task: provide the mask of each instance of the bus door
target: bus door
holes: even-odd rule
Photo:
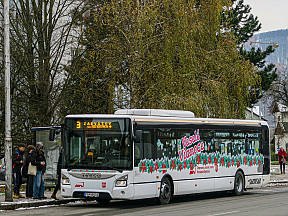
[[[136,199],[152,197],[156,196],[156,173],[153,166],[153,162],[152,162],[155,157],[154,132],[153,130],[142,130],[142,139],[140,143],[135,143],[134,146],[134,171],[133,169],[134,175],[134,198]]]

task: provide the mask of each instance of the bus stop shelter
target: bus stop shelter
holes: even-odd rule
[[[44,147],[44,152],[46,160],[46,171],[44,177],[46,185],[47,186],[49,187],[49,185],[54,185],[54,183],[57,179],[57,166],[59,155],[59,154],[61,147],[61,129],[60,125],[55,127],[38,127],[31,128],[31,130],[34,134],[34,146],[35,146],[37,142],[42,142]],[[56,130],[55,137],[53,141],[50,141],[49,138],[50,130],[53,128]]]

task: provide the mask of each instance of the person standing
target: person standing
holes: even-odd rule
[[[36,149],[32,152],[32,156],[33,160],[31,163],[37,167],[37,172],[35,178],[34,176],[33,189],[33,199],[41,199],[48,198],[44,196],[45,187],[44,178],[43,176],[45,172],[46,168],[46,160],[44,154],[43,147],[43,143],[41,142],[37,142],[36,145]]]
[[[26,198],[32,198],[33,196],[33,185],[34,175],[31,175],[27,173],[26,191]],[[32,153],[35,149],[36,148],[32,145],[29,145],[28,148],[28,154],[26,158],[26,169],[28,173],[28,169],[30,162],[32,165],[33,158]]]
[[[285,175],[285,167],[287,154],[283,147],[284,146],[281,146],[279,151],[278,153],[280,168],[281,174],[284,173]],[[282,166],[283,168],[283,173],[282,170]]]
[[[22,183],[22,170],[24,163],[24,156],[25,146],[24,144],[20,144],[18,148],[15,152],[12,157],[13,170],[14,190],[14,194],[13,198],[17,198],[16,199],[20,198],[24,198],[25,197],[20,194],[20,187]]]
[[[59,155],[57,166],[57,183],[53,192],[51,196],[51,198],[56,199],[57,201],[56,195],[60,187],[61,176],[62,162],[62,150],[61,148]]]

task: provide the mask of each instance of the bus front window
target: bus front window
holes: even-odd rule
[[[119,120],[112,119],[108,120],[86,119],[67,119],[67,125],[74,130],[72,130],[67,133],[67,140],[69,143],[65,146],[69,146],[69,157],[66,164],[67,168],[76,169],[76,168],[95,169],[115,169],[117,170],[132,169],[132,147],[131,143],[130,122],[128,119],[117,119]],[[102,124],[105,125],[107,121],[111,127],[107,127],[97,126],[99,122],[106,122]],[[96,126],[95,128],[89,127],[84,127],[89,123]]]

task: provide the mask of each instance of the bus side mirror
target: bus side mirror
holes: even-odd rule
[[[54,141],[55,137],[56,129],[55,128],[51,128],[49,134],[49,141]]]
[[[136,130],[135,133],[134,139],[135,143],[140,143],[142,139],[142,130]]]

